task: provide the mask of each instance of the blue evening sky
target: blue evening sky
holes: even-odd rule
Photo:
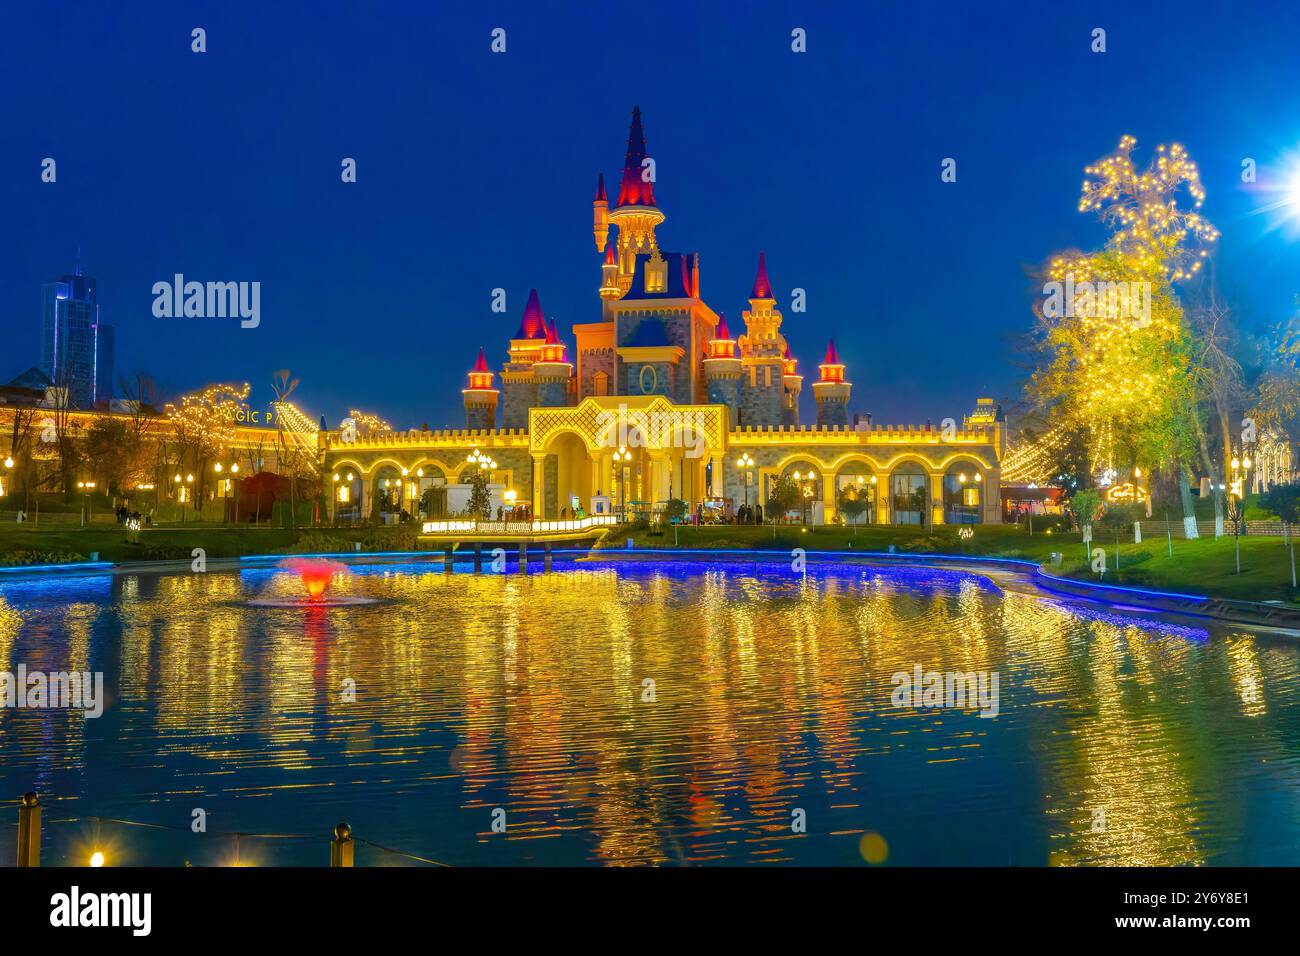
[[[139,3],[7,3],[0,11],[0,381],[38,362],[40,284],[75,267],[98,279],[102,318],[117,326],[118,374],[144,369],[175,392],[217,380],[250,381],[256,404],[269,400],[272,371],[287,366],[301,381],[299,404],[336,422],[352,406],[384,415],[400,427],[462,423],[459,389],[481,343],[497,369],[531,286],[572,344],[571,324],[598,319],[599,260],[591,235],[591,200],[598,171],[615,191],[632,105],[643,109],[666,250],[701,252],[703,297],[737,329],[762,248],[795,353],[809,381],[832,336],[855,386],[851,408],[890,423],[958,416],[982,393],[1008,400],[1016,395],[1015,339],[1031,321],[1029,268],[1062,247],[1098,245],[1102,230],[1075,210],[1082,168],[1132,132],[1143,161],[1158,142],[1182,140],[1200,166],[1208,195],[1204,211],[1222,230],[1216,277],[1243,321],[1267,326],[1293,312],[1298,242],[1270,229],[1240,177],[1243,157],[1257,160],[1261,184],[1277,183],[1300,135],[1300,9],[1281,3],[813,3]],[[179,272],[193,279],[262,282],[261,327],[245,331],[235,320],[154,318],[151,286]],[[493,288],[508,290],[509,314],[489,311]],[[190,53],[192,27],[207,29],[208,53]],[[359,182],[340,182],[342,158],[357,158]],[[507,54],[489,52],[492,28],[507,30]],[[807,29],[808,53],[790,52],[792,28]],[[791,288],[807,290],[808,312],[789,311]],[[40,182],[42,158],[57,159],[57,184]],[[1107,53],[1090,52],[1092,28],[1107,29]],[[939,181],[944,157],[957,159],[957,182]]]

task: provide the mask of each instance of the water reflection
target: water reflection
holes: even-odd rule
[[[203,807],[213,830],[318,835],[315,841],[240,841],[241,861],[319,864],[328,830],[341,818],[375,842],[456,864],[854,864],[865,833],[883,835],[891,864],[1105,864],[1296,863],[1300,858],[1300,679],[1296,644],[1244,633],[1154,622],[999,590],[978,577],[937,570],[838,568],[793,578],[778,566],[567,565],[553,574],[442,574],[440,565],[360,566],[333,587],[380,603],[358,607],[249,608],[248,598],[297,594],[299,582],[268,568],[199,575],[136,575],[0,585],[0,657],[9,669],[103,669],[111,704],[97,722],[62,712],[0,711],[0,793],[37,788],[68,818],[96,814],[179,827],[176,832],[125,834],[118,851],[129,863],[230,862],[231,841],[189,833],[192,811]],[[1000,715],[984,720],[975,709],[916,710],[891,704],[892,674],[923,670],[1000,674]],[[51,826],[46,859],[76,859],[78,840]],[[0,830],[0,853],[11,853],[12,829]],[[505,833],[492,832],[496,810],[505,812]],[[807,832],[791,828],[800,810]]]

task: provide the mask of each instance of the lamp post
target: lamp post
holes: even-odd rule
[[[808,521],[808,508],[814,493],[814,486],[818,476],[814,470],[802,476],[800,472],[796,470],[792,475],[793,479],[800,488],[804,501],[801,511],[803,524],[806,528]]]
[[[339,485],[341,478],[338,472],[332,473],[333,490],[331,496],[331,503],[330,516],[331,526],[336,526],[337,522],[337,506],[340,489]]]
[[[91,481],[79,481],[76,486],[83,491],[83,505],[81,525],[84,527],[89,519],[90,515],[90,509],[89,496],[95,487],[95,482]]]
[[[737,461],[737,465],[742,471],[744,481],[745,495],[745,507],[748,514],[749,508],[749,492],[752,475],[751,469],[755,466],[755,460],[746,452],[741,455]]]
[[[238,523],[239,488],[237,476],[239,472],[239,466],[237,462],[233,461],[228,465],[229,478],[224,480],[229,480],[231,488],[234,492],[235,504],[234,510],[236,523]],[[214,472],[219,476],[218,480],[223,480],[220,477],[227,468],[223,462],[219,461],[214,464]],[[225,523],[224,507],[223,509],[223,523]]]
[[[619,483],[619,498],[620,520],[626,520],[625,509],[625,485],[626,481],[625,470],[633,455],[623,445],[613,453],[613,458]]]
[[[7,456],[3,463],[6,470],[4,485],[4,492],[7,496],[12,494],[12,487],[11,474],[15,463],[11,456]]]
[[[1240,545],[1239,541],[1243,528],[1245,487],[1248,473],[1252,463],[1248,456],[1244,456],[1239,460],[1235,455],[1231,461],[1232,474],[1229,489],[1229,497],[1235,499],[1233,509],[1234,519],[1236,566],[1236,572],[1240,574]]]

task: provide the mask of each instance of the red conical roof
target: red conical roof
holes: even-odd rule
[[[719,313],[719,320],[714,337],[715,340],[730,340],[731,336],[726,322],[725,313]]]
[[[614,242],[608,242],[606,247],[605,264],[608,265],[614,265],[616,262],[614,250]]]
[[[622,178],[617,206],[633,205],[656,206],[653,191],[653,183],[642,181],[642,163],[647,157],[645,140],[639,107],[634,106]]]
[[[553,322],[545,324],[545,341],[547,345],[559,344],[558,330]]]
[[[758,269],[751,295],[751,299],[773,299],[771,285],[767,273],[765,262],[765,253],[760,251]]]
[[[519,328],[515,336],[516,339],[531,339],[544,338],[546,333],[546,325],[540,305],[536,289],[531,289]]]
[[[595,196],[595,201],[607,201],[607,197],[603,177],[603,173],[598,174],[598,185]]]
[[[480,347],[475,365],[473,369],[474,373],[486,373],[490,371],[486,361],[484,348]]]
[[[793,361],[793,357],[789,346],[788,341],[785,343],[784,359],[788,361]]]
[[[829,342],[824,365],[836,365],[840,364],[834,343],[832,338]]]

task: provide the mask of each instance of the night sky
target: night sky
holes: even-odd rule
[[[0,381],[38,363],[40,284],[81,264],[98,282],[102,319],[117,326],[117,374],[146,370],[173,394],[217,380],[251,382],[254,404],[270,401],[272,371],[286,366],[303,381],[295,400],[333,425],[351,406],[382,414],[399,427],[464,423],[459,391],[481,343],[498,369],[531,286],[572,346],[571,324],[598,320],[600,260],[591,236],[591,202],[598,171],[616,188],[632,105],[642,107],[666,250],[700,252],[703,298],[739,329],[760,248],[765,250],[786,333],[810,383],[831,336],[855,386],[850,409],[889,423],[961,416],[981,393],[1012,400],[1017,392],[1016,338],[1031,322],[1029,269],[1062,247],[1099,245],[1103,231],[1075,208],[1083,167],[1133,133],[1143,163],[1158,142],[1182,140],[1203,171],[1207,215],[1223,232],[1215,262],[1218,282],[1245,325],[1266,325],[1290,315],[1299,285],[1296,240],[1274,230],[1240,177],[1242,158],[1256,159],[1262,186],[1279,181],[1300,134],[1300,11],[1278,3],[1112,3],[851,4],[667,3],[593,5],[376,3],[215,4],[8,4],[0,15],[0,328]],[[151,285],[178,272],[197,280],[262,282],[261,327],[241,330],[236,319],[155,319]],[[807,289],[808,312],[789,311],[790,289]],[[189,51],[194,26],[207,29],[208,53]],[[792,28],[807,29],[808,53],[790,52]],[[57,159],[58,183],[40,182],[42,158]],[[340,182],[342,158],[357,159],[358,183]],[[507,29],[507,53],[489,51],[492,28]],[[493,288],[507,290],[509,313],[490,312]],[[1090,52],[1092,28],[1107,29],[1107,53]],[[943,158],[957,159],[957,183],[940,182]]]

